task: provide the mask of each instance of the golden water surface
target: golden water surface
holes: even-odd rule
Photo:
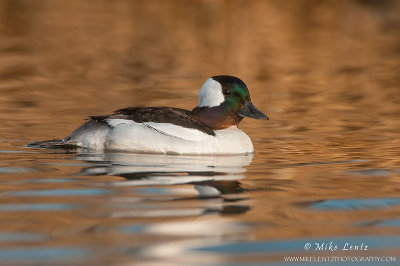
[[[248,1],[240,0],[152,1],[130,0],[0,0],[0,264],[63,265],[236,265],[297,264],[284,261],[286,256],[339,257],[333,265],[351,264],[354,258],[373,256],[379,258],[367,265],[397,265],[400,260],[400,2],[393,0],[330,0]],[[249,87],[254,105],[271,117],[270,121],[244,120],[239,127],[253,139],[255,156],[173,156],[118,153],[95,154],[88,151],[69,151],[27,148],[29,141],[64,137],[81,124],[86,116],[104,114],[129,106],[171,106],[190,109],[196,106],[198,89],[209,76],[227,74],[239,76]]]

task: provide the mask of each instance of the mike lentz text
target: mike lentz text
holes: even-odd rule
[[[328,243],[324,242],[319,243],[317,242],[314,243],[314,250],[319,251],[335,251],[339,250],[346,251],[358,251],[356,250],[363,251],[367,251],[369,246],[364,243],[357,243],[357,244],[345,242],[346,243],[337,244],[332,241]]]

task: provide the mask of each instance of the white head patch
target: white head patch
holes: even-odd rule
[[[222,88],[221,84],[217,81],[211,78],[209,78],[202,86],[200,91],[199,94],[199,107],[212,107],[220,105],[225,100],[224,96],[222,92]]]

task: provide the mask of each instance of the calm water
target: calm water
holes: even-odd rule
[[[400,258],[400,1],[353,1],[123,1],[0,0],[0,265],[61,265],[284,265],[286,256],[328,257],[336,256],[342,259],[329,265],[354,265],[350,258],[371,256],[383,258],[385,262],[373,261],[369,265],[399,265]],[[256,106],[271,117],[270,121],[244,120],[240,127],[252,138],[256,153],[252,156],[172,156],[119,153],[94,154],[84,150],[75,152],[29,148],[25,146],[29,141],[65,137],[89,115],[106,114],[116,109],[133,105],[170,106],[190,109],[196,105],[198,89],[208,77],[217,74],[231,74],[240,77],[247,83]]]

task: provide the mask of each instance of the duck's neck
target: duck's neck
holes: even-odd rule
[[[221,105],[213,107],[195,107],[192,111],[191,116],[196,120],[209,127],[214,130],[218,130],[227,128],[231,126],[238,125],[243,118],[239,116],[234,112],[228,110]]]

